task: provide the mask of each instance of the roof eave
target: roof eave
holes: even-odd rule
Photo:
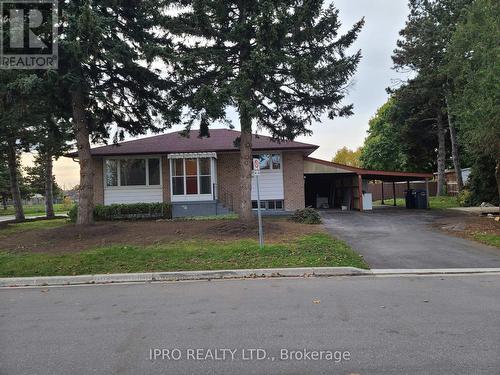
[[[239,152],[240,149],[232,148],[230,149],[209,149],[203,150],[197,149],[178,151],[156,151],[118,152],[107,152],[105,153],[95,152],[96,149],[91,150],[91,156],[94,157],[119,156],[128,155],[167,155],[171,153],[182,153],[205,152],[215,152],[219,153],[235,152]],[[287,151],[302,151],[306,153],[307,156],[319,148],[319,146],[311,145],[312,146],[297,147],[299,146],[285,147],[276,148],[270,147],[259,147],[253,148],[253,150],[260,151],[266,150]],[[76,152],[67,153],[63,155],[65,157],[74,158],[78,157],[78,153]]]

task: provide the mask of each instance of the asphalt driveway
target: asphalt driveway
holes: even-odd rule
[[[363,256],[371,268],[469,268],[484,267],[493,268],[500,267],[500,249],[495,248],[471,241],[449,235],[431,225],[444,215],[463,215],[446,211],[408,210],[403,208],[381,207],[369,212],[362,213],[355,211],[344,212],[338,211],[322,211],[321,214],[326,227],[332,234],[348,243],[356,251]]]

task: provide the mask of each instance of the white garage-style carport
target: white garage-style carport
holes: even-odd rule
[[[349,210],[357,210],[362,211],[371,209],[372,202],[371,195],[368,191],[368,182],[373,181],[392,182],[394,205],[396,204],[395,197],[395,182],[407,182],[409,187],[410,182],[419,181],[425,181],[426,185],[427,197],[429,194],[428,183],[433,177],[432,173],[423,173],[371,170],[353,167],[309,157],[306,157],[304,161],[305,201],[306,206],[317,208],[335,208]]]

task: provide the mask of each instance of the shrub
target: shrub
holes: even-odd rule
[[[97,221],[119,220],[128,219],[151,219],[164,218],[171,219],[171,205],[167,203],[136,203],[134,204],[123,204],[101,205],[96,205],[94,209],[94,219]],[[69,212],[70,221],[76,222],[77,212],[77,208],[75,205]]]
[[[472,194],[469,189],[464,189],[458,194],[457,198],[458,202],[461,207],[470,207],[472,204]]]
[[[68,214],[69,220],[72,222],[76,222],[78,209],[77,205],[73,205],[69,211]]]
[[[308,208],[296,210],[294,214],[291,218],[291,220],[299,223],[312,224],[320,224],[321,222],[321,218],[317,211],[315,209],[308,207]]]
[[[69,210],[73,207],[73,203],[72,199],[68,196],[65,196],[63,200],[63,207],[65,210]]]

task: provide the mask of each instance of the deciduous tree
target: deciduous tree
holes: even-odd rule
[[[354,167],[360,167],[361,165],[360,157],[362,153],[362,148],[360,147],[354,150],[351,150],[344,146],[336,152],[335,156],[332,159],[332,161],[338,163]]]

